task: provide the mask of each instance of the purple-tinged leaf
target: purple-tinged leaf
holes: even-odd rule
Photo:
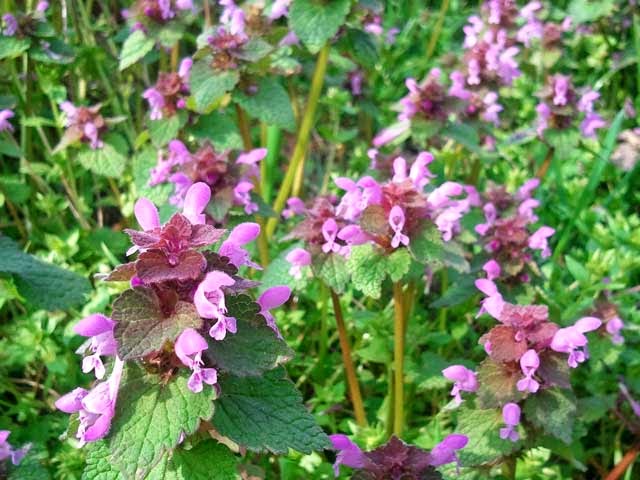
[[[490,343],[491,346],[490,357],[499,362],[508,362],[517,361],[528,349],[526,340],[516,341],[517,329],[503,325],[498,325],[491,330],[485,337]]]
[[[170,261],[168,257],[161,250],[152,250],[141,253],[136,263],[136,267],[139,278],[146,284],[162,282],[172,280],[193,280],[199,277],[203,272],[206,266],[206,261],[204,256],[195,250],[188,250],[180,253],[174,266]]]
[[[517,402],[524,397],[523,392],[518,391],[516,385],[518,380],[523,377],[520,367],[517,363],[498,363],[487,357],[479,366],[477,370],[477,378],[479,386],[477,393],[478,406],[481,408],[498,408],[509,402]]]
[[[226,229],[218,229],[210,225],[206,225],[197,225],[193,226],[191,236],[189,241],[191,248],[196,248],[211,245],[218,241],[225,233]]]
[[[132,277],[136,274],[135,262],[130,262],[118,266],[111,272],[101,279],[104,281],[130,281]]]

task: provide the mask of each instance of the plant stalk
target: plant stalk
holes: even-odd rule
[[[438,17],[428,44],[425,56],[425,60],[429,60],[434,52],[439,38],[441,34],[444,22],[449,6],[449,0],[443,0],[438,16]]]
[[[395,313],[394,324],[394,423],[393,433],[400,438],[404,427],[404,366],[405,332],[405,309],[402,285],[397,281],[393,286],[394,308]]]
[[[367,421],[360,389],[352,359],[351,350],[345,324],[339,297],[333,289],[330,289],[331,295],[339,336],[340,347],[349,391],[354,411],[356,422],[359,426],[367,426]]]
[[[605,478],[605,480],[617,480],[622,477],[627,470],[634,462],[637,458],[640,453],[640,443],[636,443],[635,445],[631,447],[623,457],[614,467]]]
[[[299,130],[292,157],[283,182],[278,193],[273,206],[273,210],[278,214],[282,211],[289,196],[297,172],[300,164],[304,158],[313,124],[319,98],[322,90],[329,54],[329,44],[326,44],[320,51],[318,56],[307,103]],[[279,219],[277,218],[271,218],[267,223],[267,239],[272,237]]]

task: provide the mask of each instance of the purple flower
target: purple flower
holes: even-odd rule
[[[568,76],[557,74],[554,78],[553,87],[554,95],[553,100],[553,104],[559,106],[566,106],[568,101],[567,97],[571,84],[570,80]]]
[[[372,143],[374,147],[380,147],[389,143],[402,135],[410,129],[410,120],[405,120],[397,123],[379,132],[373,140]]]
[[[270,311],[272,309],[280,306],[287,302],[291,294],[291,289],[287,286],[282,285],[272,287],[264,291],[257,301],[261,308],[260,314],[264,317],[268,326],[274,330],[280,339],[282,338],[273,316]]]
[[[304,214],[305,210],[305,204],[300,198],[296,197],[292,197],[287,200],[287,208],[283,209],[282,216],[285,218],[290,218],[296,215]]]
[[[336,222],[333,218],[329,218],[323,223],[322,228],[322,234],[324,238],[325,242],[322,246],[322,251],[327,254],[332,252],[335,253],[340,253],[341,247],[336,241],[338,230],[338,226]]]
[[[478,384],[475,372],[472,371],[461,365],[453,365],[444,369],[442,373],[444,377],[454,382],[454,385],[450,393],[454,398],[454,402],[456,406],[460,405],[463,401],[460,394],[461,391],[474,392],[478,389]]]
[[[500,276],[501,272],[501,266],[493,259],[488,261],[483,265],[482,269],[486,272],[488,280],[492,281]]]
[[[255,240],[258,236],[260,232],[260,225],[256,223],[246,222],[238,225],[232,230],[228,237],[221,245],[218,253],[222,256],[228,257],[231,263],[237,267],[245,265],[255,269],[262,269],[261,266],[251,261],[249,253],[243,246]]]
[[[531,197],[533,191],[539,186],[540,182],[539,178],[533,178],[526,181],[518,190],[515,197],[519,200],[523,200],[527,199]]]
[[[448,92],[449,95],[466,101],[471,99],[472,93],[465,88],[465,78],[463,73],[459,71],[453,71],[450,75],[450,80],[453,82]]]
[[[211,197],[211,191],[209,186],[202,182],[197,182],[189,187],[184,198],[183,211],[183,215],[190,221],[192,225],[206,224],[206,216],[203,212],[208,204]]]
[[[583,317],[576,322],[573,326],[561,328],[555,333],[551,342],[550,348],[555,351],[569,354],[568,365],[572,368],[576,368],[578,364],[584,362],[588,357],[587,346],[588,340],[584,333],[598,329],[602,323],[598,318],[592,317]]]
[[[254,188],[254,186],[251,182],[242,180],[234,187],[233,192],[235,200],[240,204],[244,206],[244,210],[246,214],[251,214],[258,211],[259,209],[258,205],[252,201],[251,196],[251,192]]]
[[[341,253],[346,257],[348,257],[350,253],[350,246],[361,245],[368,242],[370,239],[369,235],[365,232],[357,225],[347,225],[340,230],[337,235],[339,239],[344,241],[347,245],[341,248]]]
[[[403,210],[400,206],[396,205],[391,208],[388,219],[388,222],[394,233],[391,243],[392,248],[397,248],[401,245],[408,246],[410,241],[408,236],[402,233],[405,223],[405,215]]]
[[[159,120],[163,118],[163,109],[165,106],[165,101],[164,97],[155,87],[151,87],[144,91],[142,97],[147,100],[151,109],[150,116],[150,120]]]
[[[7,430],[0,430],[0,462],[10,458],[13,465],[17,466],[32,447],[31,443],[26,444],[19,449],[15,449],[11,446],[7,440],[11,432]]]
[[[548,245],[547,239],[552,236],[556,232],[553,228],[546,226],[542,226],[535,232],[531,236],[528,242],[528,246],[533,249],[541,250],[541,254],[542,258],[546,258],[551,255],[551,251]]]
[[[481,301],[481,308],[476,316],[480,316],[482,313],[487,312],[493,317],[499,320],[500,319],[500,315],[505,304],[502,296],[499,292],[494,282],[488,279],[479,279],[475,281],[475,286],[488,297]]]
[[[338,451],[335,462],[333,466],[335,477],[339,476],[340,470],[340,465],[344,465],[353,468],[361,468],[365,465],[366,457],[360,448],[345,435],[341,434],[335,434],[329,436],[335,450]]]
[[[272,5],[268,18],[273,21],[287,15],[289,6],[292,0],[275,0]]]
[[[504,422],[507,426],[500,429],[500,439],[508,439],[515,443],[520,438],[516,428],[520,422],[521,410],[519,406],[515,403],[508,403],[504,405],[502,412]]]
[[[482,115],[483,120],[494,124],[494,126],[498,126],[500,121],[499,120],[499,114],[503,109],[502,105],[497,102],[498,98],[497,93],[493,92],[488,92],[485,96],[483,100],[484,105],[485,109]]]
[[[467,436],[459,434],[451,434],[446,437],[431,450],[430,455],[430,465],[435,467],[454,462],[459,465],[459,460],[457,456],[457,451],[465,447],[469,440]]]
[[[620,333],[624,327],[624,323],[617,315],[607,321],[606,326],[606,331],[611,335],[611,339],[614,344],[620,344],[624,343],[624,337]]]
[[[196,394],[203,390],[203,383],[214,386],[217,382],[217,371],[213,368],[202,368],[204,363],[201,358],[202,352],[208,348],[206,340],[195,330],[191,328],[186,328],[180,335],[176,341],[175,346],[175,353],[184,365],[190,368],[192,372],[187,384],[189,389]]]
[[[632,408],[632,410],[636,416],[640,418],[640,403],[632,397],[628,389],[624,383],[619,383],[619,388],[623,397],[628,401]]]
[[[475,15],[468,18],[469,24],[462,28],[465,35],[464,45],[463,43],[464,48],[471,48],[477,44],[479,40],[479,34],[483,31],[484,27],[484,21],[479,17]]]
[[[232,286],[235,282],[228,274],[218,271],[208,272],[203,281],[198,286],[194,295],[194,303],[200,316],[207,319],[215,319],[216,322],[209,331],[209,335],[217,340],[224,340],[227,330],[234,334],[236,331],[236,322],[235,318],[226,316],[227,309],[226,308],[225,297],[222,287]]]
[[[14,128],[9,121],[9,119],[14,117],[14,112],[9,109],[5,109],[0,111],[0,132],[6,131],[13,132]]]
[[[593,90],[588,90],[580,99],[578,102],[577,107],[579,111],[585,113],[589,113],[593,112],[593,105],[595,101],[599,99],[600,95],[599,93]]]
[[[542,136],[543,132],[548,128],[548,121],[551,116],[551,111],[548,105],[544,103],[539,103],[536,107],[536,111],[538,116],[537,119],[537,125],[536,130],[538,135]]]
[[[300,279],[302,276],[302,268],[311,264],[311,254],[307,251],[301,248],[295,248],[286,255],[286,260],[292,265],[288,272],[295,278]]]
[[[195,13],[195,7],[192,0],[175,0],[175,5],[178,10],[184,10],[182,11],[189,10]]]
[[[18,29],[18,23],[14,15],[10,14],[11,13],[7,13],[2,16],[3,23],[4,21],[5,26],[3,30],[3,36],[11,36],[15,35]]]
[[[48,9],[49,5],[49,4],[47,1],[43,0],[40,1],[39,1],[36,7],[36,12],[40,14],[42,14]]]
[[[117,352],[117,344],[113,334],[115,322],[109,318],[101,314],[93,314],[84,318],[74,326],[74,331],[79,335],[90,338],[75,352],[79,354],[84,354],[87,350],[93,353],[83,358],[82,371],[88,373],[94,370],[97,379],[102,379],[105,374],[105,368],[100,356],[114,356]]]
[[[108,380],[98,384],[90,391],[81,388],[77,388],[58,399],[55,404],[58,409],[66,413],[78,413],[79,425],[76,436],[82,443],[91,442],[104,438],[108,434],[113,416],[114,418],[118,391],[123,370],[124,362],[116,356],[112,373]]]
[[[607,124],[602,117],[598,114],[594,112],[589,112],[591,113],[587,113],[585,117],[581,123],[580,127],[582,135],[586,138],[593,138],[596,134],[596,130],[605,127]]]
[[[158,210],[150,200],[144,197],[140,197],[134,206],[134,213],[140,227],[145,231],[150,231],[160,227],[160,222]]]
[[[517,382],[517,389],[520,391],[527,391],[531,393],[536,393],[538,390],[540,385],[533,377],[540,364],[540,360],[536,351],[530,348],[520,359],[520,363],[521,369],[525,377],[521,379]]]

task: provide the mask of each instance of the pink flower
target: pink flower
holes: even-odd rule
[[[335,477],[339,476],[340,470],[340,465],[344,465],[353,468],[362,468],[365,464],[366,458],[362,450],[345,435],[339,434],[329,435],[331,443],[332,442],[334,449],[338,451],[335,462],[333,466]]]
[[[258,205],[252,201],[250,192],[254,189],[254,185],[248,181],[240,181],[234,188],[233,192],[235,199],[239,204],[244,205],[244,210],[246,214],[251,214],[258,211],[259,209]]]
[[[616,316],[607,321],[606,326],[606,331],[611,335],[611,339],[614,344],[620,344],[624,343],[624,337],[620,333],[624,326],[624,322],[617,316]]]
[[[527,199],[531,197],[533,191],[539,186],[540,182],[539,178],[533,178],[526,181],[519,189],[516,194],[516,198],[521,201]]]
[[[201,358],[202,352],[208,348],[206,340],[195,330],[191,328],[186,328],[180,335],[176,341],[175,346],[175,353],[184,365],[190,368],[192,372],[187,384],[189,389],[196,394],[203,390],[203,383],[214,386],[217,382],[217,370],[213,368],[202,368],[204,363]]]
[[[191,68],[193,64],[193,60],[189,57],[182,59],[178,71],[179,76],[180,76],[184,83],[188,84],[190,75]]]
[[[7,131],[11,132],[14,131],[14,128],[9,121],[10,118],[14,117],[14,112],[9,109],[5,109],[0,111],[0,132]]]
[[[515,403],[507,403],[503,408],[502,412],[503,414],[503,419],[506,425],[506,427],[500,429],[500,438],[504,439],[508,439],[515,443],[520,438],[516,428],[520,422],[521,410],[519,406]]]
[[[598,318],[592,317],[583,317],[576,322],[573,326],[561,328],[555,333],[550,345],[551,349],[555,351],[569,354],[568,365],[572,368],[576,368],[578,364],[584,362],[588,357],[588,353],[586,349],[588,340],[584,333],[598,329],[602,323]]]
[[[541,254],[542,258],[546,258],[551,255],[551,251],[548,245],[547,239],[552,236],[556,232],[553,228],[546,226],[542,226],[529,238],[528,245],[531,249],[541,250]]]
[[[588,90],[580,99],[578,102],[577,107],[580,112],[589,113],[593,112],[593,105],[595,101],[599,99],[600,95],[599,93],[593,90]]]
[[[304,214],[305,210],[305,204],[300,198],[296,197],[292,197],[287,200],[287,208],[283,209],[282,216],[285,218],[290,218],[296,215]]]
[[[289,6],[292,0],[275,0],[272,5],[268,18],[273,21],[287,15]]]
[[[501,272],[501,267],[496,261],[492,259],[487,262],[483,265],[482,269],[486,272],[488,280],[492,281],[500,276]]]
[[[453,84],[449,87],[448,95],[467,101],[471,99],[472,93],[465,88],[465,78],[463,73],[459,71],[454,71],[450,74],[450,78]]]
[[[274,330],[280,339],[282,338],[273,316],[270,311],[272,309],[280,306],[287,302],[291,294],[291,289],[287,286],[282,285],[272,287],[264,291],[258,299],[257,303],[260,305],[261,309],[260,313],[265,319],[268,326]]]
[[[488,279],[479,279],[475,281],[475,286],[488,297],[481,301],[481,308],[476,317],[485,312],[489,313],[493,317],[499,320],[500,319],[500,315],[505,304],[502,296],[499,292],[494,282]]]
[[[372,142],[373,146],[377,148],[387,144],[391,142],[402,135],[410,129],[410,120],[403,120],[383,130],[376,135]]]
[[[260,224],[250,222],[246,222],[238,225],[232,230],[228,237],[221,245],[218,253],[229,258],[231,263],[237,267],[245,265],[258,270],[263,268],[251,260],[249,252],[243,247],[257,238],[260,233]]]
[[[113,334],[115,322],[109,318],[101,314],[93,314],[84,318],[74,326],[74,331],[79,335],[90,338],[75,352],[79,354],[83,354],[87,351],[93,352],[84,358],[82,364],[82,371],[87,374],[93,370],[97,379],[102,379],[105,374],[105,368],[100,356],[115,356],[117,352],[117,344]]]
[[[134,213],[139,224],[143,231],[150,231],[160,227],[159,213],[154,204],[149,199],[142,197],[134,204]]]
[[[165,106],[165,100],[163,95],[154,87],[150,87],[143,92],[142,97],[147,100],[151,109],[150,116],[150,120],[159,120],[163,118],[163,110]]]
[[[14,15],[9,13],[5,13],[2,17],[5,27],[3,31],[3,36],[14,36],[18,29],[18,23]]]
[[[551,111],[549,107],[545,103],[541,103],[536,106],[536,111],[538,116],[537,121],[537,125],[536,130],[538,135],[542,136],[543,132],[548,128],[548,121],[551,116]]]
[[[400,206],[396,205],[391,208],[388,219],[388,222],[394,233],[391,243],[392,248],[397,248],[401,245],[408,246],[410,241],[408,236],[402,233],[405,222],[405,215],[403,210]]]
[[[451,434],[446,437],[431,450],[430,455],[430,460],[429,464],[435,467],[454,462],[459,465],[459,460],[457,456],[457,451],[465,447],[469,440],[467,436],[459,434]]]
[[[333,218],[329,218],[323,223],[322,230],[322,234],[326,242],[322,246],[322,251],[327,254],[332,252],[335,253],[340,253],[341,247],[336,241],[338,230],[338,226],[336,222]]]
[[[307,251],[301,248],[294,248],[285,257],[288,262],[292,265],[288,272],[295,278],[299,280],[302,276],[302,268],[311,264],[311,254]]]
[[[531,393],[536,393],[539,388],[539,384],[533,377],[540,364],[539,356],[535,350],[529,349],[520,359],[520,363],[521,369],[525,377],[521,379],[517,382],[517,389],[520,391],[527,391]]]
[[[15,449],[11,446],[7,440],[11,432],[7,430],[0,430],[0,463],[9,458],[10,458],[13,465],[17,466],[32,447],[31,443],[26,444],[19,449]]]
[[[463,401],[460,394],[461,391],[474,392],[478,389],[478,384],[475,372],[472,371],[461,365],[453,365],[444,369],[442,373],[444,377],[454,382],[454,385],[450,393],[454,398],[455,405],[460,405]]]
[[[183,211],[183,215],[190,221],[192,225],[201,225],[206,223],[206,216],[203,212],[208,204],[211,197],[211,191],[209,186],[203,182],[197,182],[189,187],[184,198]]]
[[[584,119],[581,123],[580,127],[582,135],[586,138],[591,138],[595,137],[597,130],[606,126],[607,124],[602,117],[598,114],[594,112],[591,112],[586,115]]]
[[[553,104],[559,106],[566,106],[568,101],[567,96],[570,86],[570,81],[568,76],[558,74],[554,78],[553,87],[554,91]]]
[[[493,92],[488,92],[483,99],[484,107],[485,107],[484,112],[482,115],[483,120],[494,124],[494,126],[498,126],[500,122],[499,119],[499,114],[504,108],[497,102],[498,98],[497,93]]]
[[[208,272],[205,278],[198,286],[194,295],[194,303],[200,316],[207,319],[215,319],[216,323],[211,328],[209,332],[210,336],[217,340],[224,340],[227,331],[236,333],[236,322],[235,318],[226,316],[227,308],[226,310],[225,296],[222,288],[233,285],[235,282],[228,274],[218,271]]]

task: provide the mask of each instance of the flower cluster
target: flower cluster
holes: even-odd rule
[[[548,238],[554,234],[555,230],[548,226],[541,226],[534,233],[529,233],[529,226],[537,222],[538,218],[533,211],[541,204],[531,196],[540,182],[536,177],[524,183],[515,194],[510,193],[502,186],[491,185],[486,191],[483,197],[483,210],[486,221],[475,226],[475,230],[481,237],[484,244],[484,249],[491,258],[483,267],[489,280],[499,279],[506,282],[529,282],[529,274],[526,267],[532,261],[532,251],[540,250],[542,258],[547,258],[551,253],[548,243]]]
[[[65,101],[60,104],[61,110],[65,113],[66,117],[65,124],[66,129],[62,143],[67,144],[79,141],[86,143],[93,149],[97,149],[102,147],[103,143],[100,137],[107,129],[107,123],[105,119],[99,112],[101,108],[100,104],[89,107],[76,107],[70,101]]]
[[[318,197],[309,208],[302,207],[297,199],[290,199],[288,214],[303,212],[306,217],[290,232],[289,237],[304,240],[307,250],[296,249],[290,252],[288,260],[292,263],[292,274],[298,275],[300,267],[309,264],[312,256],[320,254],[335,254],[348,257],[353,246],[369,243],[375,244],[389,253],[398,248],[409,246],[412,238],[418,235],[429,225],[433,225],[440,233],[443,240],[449,242],[460,230],[460,219],[472,206],[477,205],[477,194],[474,189],[454,182],[447,182],[426,192],[433,176],[428,167],[434,157],[428,152],[421,152],[409,167],[404,157],[396,157],[393,162],[393,176],[389,181],[379,182],[369,175],[356,181],[343,177],[336,178],[335,183],[344,192],[341,198]]]
[[[132,19],[136,22],[132,25],[132,30],[147,30],[147,26],[155,24],[160,25],[164,24],[175,18],[181,12],[194,11],[195,8],[192,0],[138,0],[131,8],[122,11],[123,18]]]
[[[603,119],[594,109],[594,104],[601,95],[595,91],[588,88],[580,95],[573,86],[570,76],[558,74],[548,77],[544,88],[539,92],[540,102],[536,107],[537,115],[537,132],[541,137],[547,129],[563,130],[572,127],[576,118],[583,114],[583,118],[580,124],[580,129],[583,136],[587,138],[594,138],[596,130],[604,127],[606,123]]]
[[[436,474],[435,468],[452,462],[458,463],[457,451],[465,447],[469,440],[465,435],[451,434],[446,437],[429,452],[408,444],[394,436],[385,444],[369,452],[364,452],[345,435],[337,434],[330,436],[331,441],[338,452],[334,466],[334,472],[337,478],[341,465],[360,470],[363,479],[378,480],[409,478],[431,478],[430,474]]]
[[[203,183],[195,183],[185,193],[183,212],[174,214],[165,224],[160,224],[158,210],[148,199],[142,198],[135,205],[135,214],[142,230],[126,230],[133,244],[127,255],[138,253],[137,260],[120,266],[106,277],[105,281],[129,281],[132,289],[126,291],[114,302],[112,318],[97,313],[85,318],[75,326],[74,331],[88,339],[76,353],[83,355],[82,368],[85,373],[93,371],[98,382],[91,390],[76,388],[56,401],[57,408],[67,413],[78,413],[79,425],[76,436],[82,444],[106,437],[116,410],[117,399],[125,361],[139,358],[144,363],[166,370],[159,373],[171,376],[182,366],[192,371],[187,386],[194,392],[202,392],[205,384],[215,386],[217,382],[217,371],[214,365],[207,365],[203,354],[209,347],[208,341],[223,341],[226,336],[237,332],[236,318],[228,314],[227,297],[247,290],[256,284],[238,276],[238,269],[245,265],[255,267],[245,246],[256,238],[260,228],[258,224],[244,223],[236,226],[218,248],[218,252],[199,250],[220,241],[226,232],[206,224],[205,209],[211,197],[210,187]],[[134,355],[122,344],[126,339],[118,339],[118,328],[126,328],[128,321],[141,321],[128,317],[130,301],[138,309],[151,304],[149,315],[169,319],[178,312],[182,317],[188,316],[194,326],[185,328],[174,338],[159,338],[157,346]],[[280,335],[270,310],[285,303],[291,294],[287,286],[278,286],[265,290],[257,302],[265,323]],[[112,358],[110,376],[105,381],[106,369],[103,358]]]
[[[9,121],[9,119],[13,118],[15,115],[13,111],[9,109],[4,109],[0,111],[0,132],[6,131],[10,132],[14,132],[14,127]]]
[[[49,6],[49,2],[42,0],[38,2],[34,11],[28,14],[18,14],[6,13],[2,15],[2,19],[4,26],[2,29],[2,35],[7,36],[13,36],[20,37],[31,36],[35,31],[39,22],[43,21],[45,18],[45,13]]]
[[[217,152],[210,143],[206,143],[194,153],[190,153],[186,146],[179,140],[172,140],[168,145],[168,153],[165,158],[163,151],[159,153],[157,165],[150,171],[150,186],[168,182],[174,183],[175,192],[170,201],[173,205],[182,206],[185,200],[185,194],[194,183],[199,182],[207,185],[217,205],[230,206],[235,204],[242,206],[247,214],[256,213],[258,206],[252,198],[251,192],[259,178],[259,162],[266,156],[267,152],[264,148],[255,149],[245,153],[241,153],[232,161],[230,151]],[[224,220],[227,210],[212,213],[212,217],[219,222]]]
[[[160,73],[157,81],[154,87],[150,87],[143,93],[143,97],[147,100],[151,109],[149,117],[153,120],[157,120],[174,115],[178,109],[183,109],[186,105],[186,99],[189,94],[189,77],[192,64],[191,58],[184,58],[180,64],[178,72]]]
[[[13,448],[9,442],[8,443],[8,438],[11,432],[7,430],[0,430],[0,462],[4,462],[5,460],[10,459],[13,465],[18,465],[31,448],[32,445],[29,443],[25,445],[18,449]]]

